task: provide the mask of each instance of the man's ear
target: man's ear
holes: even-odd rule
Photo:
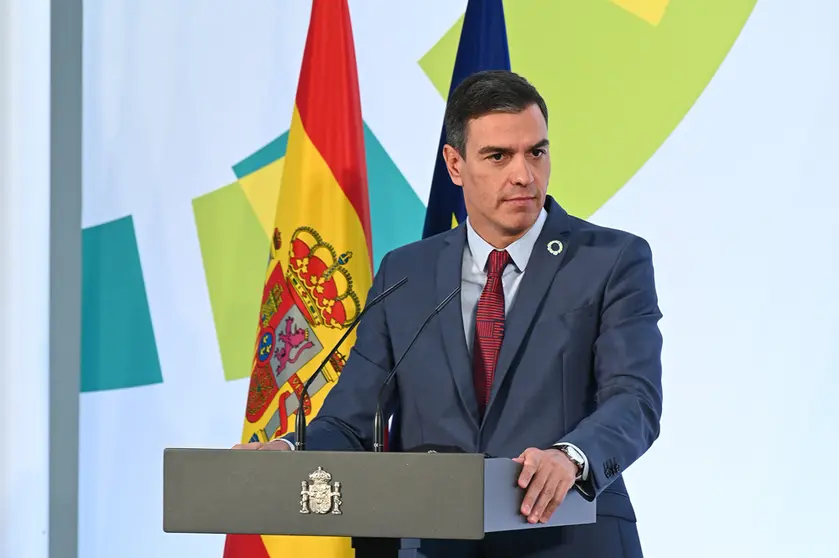
[[[461,156],[455,148],[448,144],[445,144],[442,153],[448,172],[453,183],[459,186],[463,185],[461,174],[461,167],[463,160]]]

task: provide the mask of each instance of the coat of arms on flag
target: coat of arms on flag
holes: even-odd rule
[[[264,290],[259,322],[259,329],[246,409],[246,419],[254,424],[263,417],[283,385],[288,383],[294,391],[295,398],[288,391],[282,394],[264,428],[256,429],[250,441],[267,441],[288,432],[288,418],[296,411],[304,380],[297,374],[325,348],[318,336],[318,328],[340,330],[350,325],[361,310],[361,302],[353,287],[352,277],[346,266],[352,257],[352,252],[338,253],[314,228],[303,226],[293,232],[288,248],[288,267],[285,273],[277,255],[282,248],[282,236],[278,228],[274,232],[270,263],[274,265]],[[312,382],[304,402],[304,412],[308,417],[312,410],[310,398],[330,382],[336,382],[346,358],[337,351],[325,368],[314,372],[317,376]]]

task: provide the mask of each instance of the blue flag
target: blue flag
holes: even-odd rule
[[[464,19],[449,92],[449,99],[453,90],[468,76],[479,71],[488,70],[510,70],[511,68],[502,0],[469,0]],[[442,129],[425,219],[423,234],[424,238],[449,230],[465,219],[467,215],[461,188],[451,181],[442,156],[442,149],[445,144],[446,128],[444,123]]]

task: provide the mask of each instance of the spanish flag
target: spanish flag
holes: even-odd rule
[[[347,0],[314,0],[284,161],[281,169],[269,166],[252,180],[281,180],[257,330],[242,441],[267,441],[293,430],[302,384],[314,374],[318,365],[361,310],[372,281],[372,246],[362,119],[353,38]],[[251,535],[227,535],[223,558],[286,558],[290,556],[353,557],[350,538],[290,537]],[[317,414],[327,393],[338,379],[355,337],[354,333],[312,382],[303,409],[309,422]]]

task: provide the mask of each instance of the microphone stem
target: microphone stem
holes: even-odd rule
[[[306,419],[304,409],[304,404],[305,390],[299,399],[299,401],[296,415],[295,432],[295,450],[305,450],[306,444]]]
[[[374,452],[384,452],[384,421],[382,409],[380,404],[377,405],[374,421],[374,439],[373,448]]]
[[[407,355],[426,327],[437,314],[461,291],[461,287],[458,287],[441,302],[425,320],[417,331],[400,357],[383,382],[378,393],[376,413],[374,419],[374,441],[373,448],[374,452],[384,452],[384,419],[382,409],[382,402],[385,391],[394,377],[401,363]]]

